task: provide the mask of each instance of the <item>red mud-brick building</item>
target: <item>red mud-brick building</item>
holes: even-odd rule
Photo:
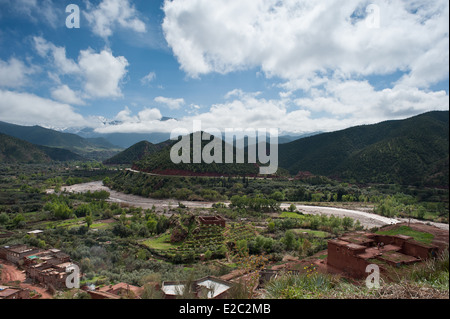
[[[0,247],[0,259],[3,259],[23,268],[28,278],[35,282],[47,287],[53,287],[57,289],[64,289],[66,286],[66,279],[69,274],[65,271],[73,264],[70,259],[69,255],[57,249],[52,249],[44,250],[33,247],[29,247],[26,245],[12,245],[10,246],[4,246]]]
[[[31,299],[30,294],[28,289],[24,289],[19,287],[12,287],[0,285],[0,300],[3,299]]]
[[[437,247],[433,245],[426,245],[413,240],[412,237],[402,235],[392,236],[375,234],[363,232],[355,232],[343,236],[339,238],[328,241],[328,248],[327,265],[348,275],[357,278],[361,278],[367,276],[366,269],[367,266],[375,263],[380,264],[384,263],[394,266],[398,266],[418,262],[429,258],[436,255],[438,251]]]

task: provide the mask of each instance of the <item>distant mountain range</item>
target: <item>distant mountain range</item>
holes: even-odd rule
[[[15,137],[33,144],[55,148],[69,150],[82,157],[87,159],[104,160],[116,154],[124,148],[113,145],[105,139],[100,137],[92,138],[84,138],[75,134],[59,132],[54,130],[45,128],[38,126],[23,126],[2,122],[0,122],[0,133]]]
[[[397,183],[411,185],[449,186],[449,111],[433,111],[402,120],[387,121],[376,124],[358,126],[335,132],[315,134],[307,137],[289,136],[280,136],[278,158],[280,171],[286,171],[293,175],[306,173],[361,183]],[[161,142],[153,143],[142,139],[126,149],[114,145],[104,137],[98,136],[85,138],[73,133],[65,133],[37,126],[29,127],[0,122],[0,161],[5,162],[48,162],[54,160],[100,160],[107,164],[126,164],[144,171],[180,173],[219,174],[255,174],[258,165],[252,164],[231,165],[197,164],[177,165],[171,162],[169,154],[171,146],[176,143],[160,136]],[[141,134],[119,134],[115,137],[123,138],[124,145],[130,141],[130,137],[141,138]],[[209,142],[203,141],[203,146]]]
[[[18,163],[41,164],[50,163],[53,161],[64,161],[85,160],[84,158],[68,150],[36,145],[20,139],[0,133],[0,163]]]
[[[166,141],[170,139],[170,133],[163,133],[159,132],[149,133],[105,133],[105,134],[96,132],[93,128],[83,128],[79,129],[67,129],[62,132],[77,134],[76,135],[89,139],[98,138],[103,139],[107,141],[111,144],[116,145],[120,147],[125,149],[133,145],[142,141],[147,141],[153,144],[158,144]],[[285,135],[279,136],[278,141],[279,144],[287,143],[305,137],[315,135],[320,133],[318,131],[313,133],[309,133],[293,135]]]
[[[83,127],[79,128],[67,128],[60,131],[66,133],[71,133],[87,139],[96,138],[101,138],[109,142],[110,144],[118,146],[123,149],[127,148],[133,145],[142,141],[147,141],[153,144],[157,144],[166,141],[170,138],[170,133],[161,133],[157,132],[153,133],[102,133],[96,132],[94,128],[88,127]],[[113,120],[109,120],[103,117],[100,117],[97,119],[100,126],[114,126],[122,124],[122,121]],[[160,121],[166,121],[172,118],[168,117],[163,117]]]
[[[296,175],[300,172],[309,172],[313,174],[362,183],[396,183],[412,185],[424,185],[448,187],[449,181],[448,163],[449,159],[449,111],[434,111],[403,120],[388,121],[372,125],[358,126],[335,132],[318,134],[302,138],[286,143],[279,143],[279,167],[287,171],[292,175]],[[182,171],[185,175],[187,170],[192,170],[198,173],[202,173],[217,170],[221,173],[228,173],[224,167],[204,164],[188,165],[171,163],[169,155],[170,145],[159,145],[139,143],[117,155],[113,162],[119,158],[122,164],[134,164],[137,169],[153,172],[172,171]],[[237,172],[251,172],[255,169],[238,169]]]

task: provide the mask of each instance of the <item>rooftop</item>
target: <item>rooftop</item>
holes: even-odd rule
[[[204,287],[208,290],[207,294],[208,298],[214,298],[219,295],[228,290],[232,287],[232,285],[222,280],[217,279],[215,278],[207,277],[203,279],[200,279],[197,283],[198,286]]]

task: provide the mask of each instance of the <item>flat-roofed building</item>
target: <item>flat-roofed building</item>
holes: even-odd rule
[[[185,281],[168,281],[162,283],[161,291],[163,292],[165,299],[174,299],[179,296],[186,295],[195,296],[196,298],[219,299],[225,298],[230,290],[233,286],[233,283],[212,276],[208,276],[192,282],[189,287],[188,287],[189,283]],[[189,292],[185,292],[185,288],[189,288]]]

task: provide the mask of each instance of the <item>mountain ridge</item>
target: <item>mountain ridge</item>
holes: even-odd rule
[[[31,143],[12,136],[0,133],[0,161],[6,163],[20,163],[41,164],[50,163],[53,161],[76,161],[85,160],[84,158],[68,150],[37,145]]]
[[[108,158],[115,154],[122,149],[119,147],[113,145],[106,140],[101,138],[84,138],[75,134],[69,133],[65,133],[42,127],[37,125],[33,126],[24,126],[3,122],[0,121],[0,133],[15,137],[33,144],[38,145],[55,148],[59,148],[69,150],[83,157],[94,159],[99,159]]]
[[[293,177],[299,173],[308,171],[315,175],[319,175],[361,183],[396,183],[414,185],[426,185],[448,187],[448,170],[447,166],[449,155],[448,145],[449,111],[432,111],[401,120],[391,120],[369,125],[361,125],[334,132],[324,133],[298,139],[288,143],[279,144],[279,174],[286,169]],[[150,172],[166,174],[211,173],[224,174],[228,171],[220,164],[213,163],[207,168],[199,164],[172,164],[168,155],[171,142],[166,147],[147,154],[131,161],[135,169]],[[254,169],[241,169],[232,170],[234,174],[255,174]]]
[[[432,111],[402,120],[392,120],[370,125],[355,126],[344,130],[316,135],[285,144],[280,145],[279,165],[294,175],[301,171],[309,171],[315,174],[355,180],[362,182],[388,182],[412,184],[421,183],[427,175],[439,173],[431,168],[448,158],[448,143],[449,139],[448,130],[448,111]]]

